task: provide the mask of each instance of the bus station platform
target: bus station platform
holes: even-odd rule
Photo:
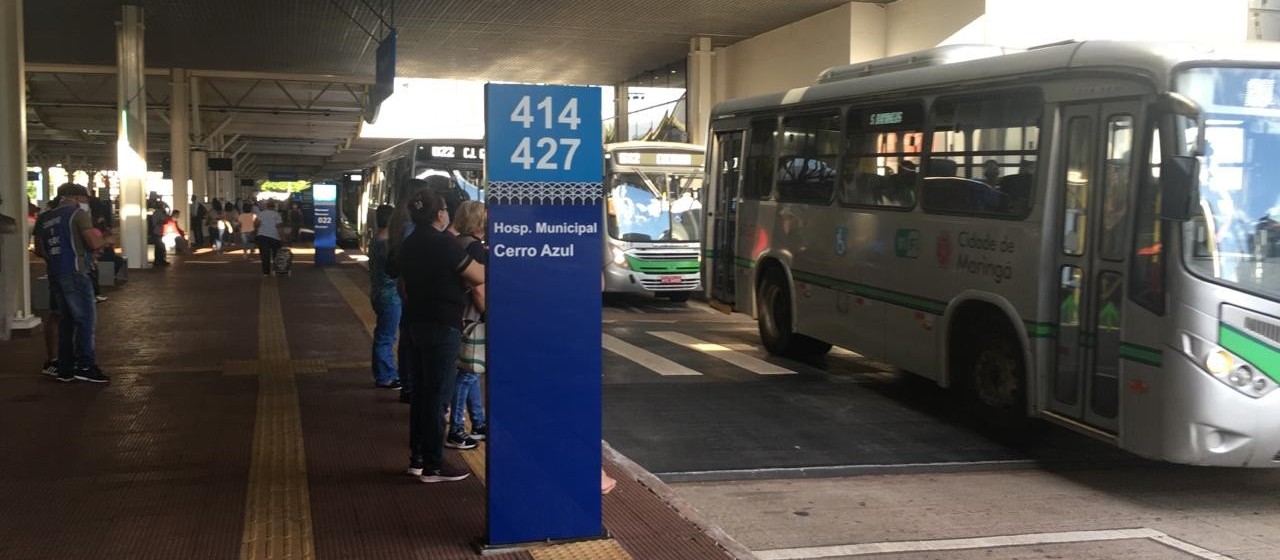
[[[40,332],[4,343],[0,376],[0,558],[32,560],[113,559],[407,558],[474,559],[485,534],[485,448],[446,451],[446,460],[474,475],[457,483],[423,484],[406,474],[408,408],[394,391],[374,388],[369,363],[374,316],[368,302],[366,269],[343,254],[337,266],[314,267],[309,250],[297,249],[292,277],[263,276],[256,256],[249,262],[240,253],[214,254],[205,249],[166,268],[131,271],[126,285],[103,289],[109,299],[98,306],[97,356],[111,383],[63,382],[39,373],[45,357]],[[603,467],[619,484],[603,498],[603,522],[608,538],[495,553],[494,558],[671,559],[751,558],[749,552],[699,517],[657,479],[606,445]]]

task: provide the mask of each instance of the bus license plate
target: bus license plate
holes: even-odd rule
[[[680,284],[682,280],[681,276],[675,275],[662,275],[661,278],[661,284]]]

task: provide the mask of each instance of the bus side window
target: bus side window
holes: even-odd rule
[[[744,199],[766,199],[770,197],[775,173],[774,168],[774,156],[777,134],[777,123],[775,118],[759,119],[751,123],[750,137],[747,158],[746,172],[742,195]]]
[[[973,97],[939,99],[932,107],[933,131],[921,200],[926,212],[960,214],[969,214],[1018,219],[1027,216],[1035,197],[1035,167],[1042,103],[1036,91],[999,92]]]
[[[841,165],[841,178],[840,201],[848,205],[912,208],[916,203],[919,174],[920,156],[923,150],[923,106],[917,100],[893,105],[850,109],[847,121],[846,155]]]
[[[1161,193],[1159,182],[1159,172],[1162,159],[1161,154],[1160,132],[1157,128],[1152,134],[1149,163],[1140,177],[1135,215],[1134,241],[1130,275],[1128,281],[1131,299],[1143,307],[1159,315],[1165,314],[1165,259],[1163,242],[1164,236],[1164,221],[1160,219]]]
[[[830,203],[834,189],[836,170],[841,144],[839,113],[788,116],[784,120],[778,162],[778,199],[784,201],[824,204]]]

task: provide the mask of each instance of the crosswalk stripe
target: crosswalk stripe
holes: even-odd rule
[[[663,339],[710,355],[757,374],[764,375],[778,375],[795,374],[795,371],[740,353],[722,345],[703,341],[681,333],[668,331],[650,331],[649,334]]]
[[[602,334],[603,348],[630,360],[663,376],[698,376],[703,374],[668,359],[638,347],[607,334]]]

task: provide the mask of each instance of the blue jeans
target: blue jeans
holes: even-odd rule
[[[96,302],[92,283],[87,274],[79,273],[66,273],[50,277],[52,291],[60,316],[58,327],[58,362],[60,372],[71,372],[73,366],[78,369],[88,369],[96,365],[94,342],[94,335],[96,320]]]
[[[445,436],[444,419],[442,413],[445,405],[452,399],[457,376],[456,361],[461,348],[461,333],[459,328],[434,323],[417,323],[406,325],[407,334],[411,337],[414,354],[412,374],[414,388],[411,393],[410,416],[410,463],[421,461],[427,471],[443,467],[443,447]]]
[[[379,385],[387,385],[399,378],[395,357],[394,347],[397,337],[401,314],[401,302],[398,294],[394,291],[384,291],[373,296],[372,305],[378,320],[373,335],[373,347],[372,366],[375,383]]]
[[[486,425],[486,418],[481,387],[481,375],[472,372],[459,370],[457,374],[456,388],[452,406],[451,421],[451,433],[460,436],[465,434],[464,415],[464,407],[469,410],[472,428]]]

